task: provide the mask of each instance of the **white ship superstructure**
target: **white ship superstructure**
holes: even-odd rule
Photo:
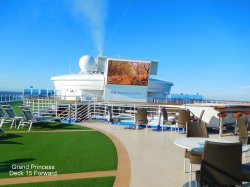
[[[158,67],[158,61],[143,61],[127,59],[109,58],[110,57],[99,56],[95,59],[87,54],[79,59],[80,73],[72,74],[55,76],[50,79],[54,81],[55,90],[59,91],[62,99],[71,100],[91,100],[94,98],[99,100],[122,101],[132,101],[153,102],[154,99],[164,99],[170,92],[173,83],[171,82],[150,78],[151,75],[156,75]],[[148,77],[144,78],[148,80],[143,82],[143,84],[139,82],[131,84],[115,82],[115,83],[108,81],[111,73],[115,74],[109,69],[107,68],[111,67],[111,63],[116,63],[120,71],[124,71],[122,66],[129,68],[134,68],[129,71],[129,75],[125,75],[125,73],[121,72],[121,76],[131,76],[132,73],[139,76],[144,72],[139,72],[138,68],[144,65],[151,68],[144,74],[148,73]],[[137,74],[131,71],[138,70]],[[119,72],[115,72],[117,74],[119,75]]]

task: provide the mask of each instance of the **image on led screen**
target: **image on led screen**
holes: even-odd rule
[[[148,80],[150,69],[150,65],[149,63],[135,62],[126,61],[114,60],[110,60],[109,59],[108,64],[107,83],[110,84],[133,85],[147,86],[148,84]]]

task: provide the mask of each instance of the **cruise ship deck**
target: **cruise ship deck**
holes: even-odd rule
[[[134,130],[124,129],[125,126],[111,125],[102,121],[89,120],[81,123],[81,125],[98,129],[113,135],[121,141],[127,150],[129,157],[131,172],[131,177],[129,182],[131,187],[135,187],[139,186],[150,187],[154,186],[161,187],[170,187],[174,186],[177,187],[196,186],[195,181],[194,183],[195,175],[193,171],[193,181],[189,183],[189,173],[184,173],[183,165],[184,149],[177,146],[173,143],[173,139],[181,137],[185,137],[185,135],[169,131],[154,131],[151,129]],[[234,136],[230,134],[224,134],[222,139],[237,141],[239,136]],[[250,163],[250,153],[246,151],[246,155],[242,157],[242,163]],[[209,134],[209,137],[214,138],[218,138],[219,134]],[[194,165],[192,170],[198,170],[200,166]],[[250,186],[250,183],[243,183],[244,187]],[[188,167],[188,160],[187,162],[187,169]]]

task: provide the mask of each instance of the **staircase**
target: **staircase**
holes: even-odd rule
[[[85,103],[81,103],[67,104],[58,104],[57,109],[57,118],[58,118],[63,121],[76,122],[78,122],[85,121],[91,118],[90,111],[90,107],[91,103],[89,102]]]

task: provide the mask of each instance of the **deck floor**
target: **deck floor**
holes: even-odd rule
[[[130,187],[141,187],[139,186],[147,187],[171,187],[173,186],[178,187],[189,186],[189,173],[184,173],[184,149],[177,146],[172,143],[173,139],[180,137],[184,137],[185,135],[174,132],[168,131],[154,131],[151,129],[134,130],[124,129],[124,126],[112,125],[106,123],[101,121],[91,121],[86,121],[81,123],[82,125],[90,127],[94,127],[99,128],[108,132],[112,134],[118,138],[125,146],[128,152],[130,158],[131,166],[131,176]],[[233,140],[237,141],[238,137],[225,134],[222,138],[224,139]],[[243,163],[247,163],[250,162],[250,152],[246,152],[246,157],[243,156]],[[217,138],[219,134],[210,134],[209,136],[213,138]],[[194,165],[192,170],[199,170],[199,165]],[[250,186],[250,183],[245,183],[243,186],[245,187]],[[187,171],[189,164],[187,160]],[[191,186],[195,186],[194,181]],[[193,173],[193,178],[195,177],[195,173]]]

